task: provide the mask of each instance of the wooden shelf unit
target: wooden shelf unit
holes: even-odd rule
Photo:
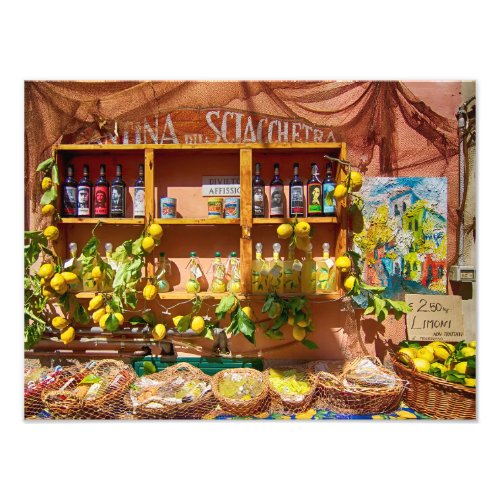
[[[293,221],[293,218],[252,218],[252,189],[253,167],[257,156],[264,156],[267,161],[272,162],[272,156],[289,157],[291,163],[295,155],[312,153],[317,154],[318,163],[326,153],[331,157],[347,160],[346,143],[292,143],[238,144],[141,144],[133,145],[101,144],[84,145],[62,144],[53,146],[57,164],[61,167],[71,161],[64,161],[81,155],[108,154],[113,156],[137,154],[143,155],[145,171],[145,217],[116,219],[110,218],[62,218],[60,222],[64,224],[61,236],[54,244],[59,255],[65,255],[72,225],[81,224],[88,228],[100,221],[103,225],[136,226],[146,225],[150,220],[163,225],[196,226],[233,226],[237,225],[241,226],[240,251],[242,290],[241,297],[257,299],[265,297],[251,294],[251,271],[253,252],[252,230],[254,225],[263,229],[267,226]],[[159,202],[155,197],[155,156],[170,151],[185,154],[226,154],[239,155],[240,194],[240,219],[187,218],[165,219],[155,217],[155,208]],[[332,225],[334,245],[331,252],[333,258],[346,251],[347,223],[345,202],[337,206],[337,217],[312,217],[298,218],[311,224]],[[174,291],[159,295],[162,300],[187,299],[194,296],[181,291]],[[310,299],[331,300],[341,297],[342,291],[329,294],[321,294],[309,295]],[[338,164],[336,179],[337,183],[345,178],[345,169]],[[77,297],[92,297],[94,292],[80,292]],[[153,268],[153,256],[148,258],[148,272]],[[341,291],[340,276],[337,276],[337,289]],[[203,293],[219,298],[225,294]]]

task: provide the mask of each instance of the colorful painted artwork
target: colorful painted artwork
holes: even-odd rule
[[[447,178],[408,178],[366,177],[360,195],[364,199],[363,216],[363,230],[354,235],[355,250],[362,255],[364,280],[371,285],[386,287],[385,297],[402,300],[405,293],[446,293],[447,219]]]

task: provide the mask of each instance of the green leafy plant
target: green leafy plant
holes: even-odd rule
[[[216,309],[216,315],[219,321],[225,318],[228,312],[230,315],[230,323],[226,330],[229,333],[236,335],[241,332],[247,340],[253,344],[255,344],[255,324],[251,318],[244,312],[240,302],[235,294],[230,294],[221,299]]]

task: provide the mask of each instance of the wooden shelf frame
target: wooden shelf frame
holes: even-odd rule
[[[252,237],[252,226],[271,225],[293,221],[293,218],[266,218],[260,219],[252,218],[252,195],[253,153],[277,154],[313,151],[321,151],[328,155],[346,161],[347,157],[346,143],[287,143],[241,144],[226,143],[208,144],[94,144],[90,145],[76,144],[61,144],[54,146],[54,154],[59,165],[64,165],[63,156],[69,153],[94,153],[143,151],[145,172],[145,217],[136,219],[126,218],[122,219],[104,218],[62,218],[62,237],[54,243],[59,255],[64,255],[68,237],[68,228],[75,224],[95,225],[99,221],[106,225],[147,225],[150,220],[163,225],[232,225],[241,225],[240,252],[242,291],[241,297],[256,299],[265,296],[251,295]],[[233,154],[239,151],[240,185],[240,219],[212,219],[206,218],[164,219],[155,217],[154,179],[155,163],[155,155],[156,151],[174,151],[220,153],[226,152]],[[344,202],[337,204],[337,217],[312,217],[298,218],[313,224],[331,224],[335,226],[333,252],[336,257],[347,250],[347,213]],[[195,295],[176,291],[165,294],[159,294],[160,298],[167,300],[179,299],[186,300]],[[309,298],[329,300],[340,298],[342,291],[331,294],[311,294]],[[345,168],[338,163],[336,182],[340,182],[346,178]],[[153,270],[153,257],[147,257],[147,270],[148,276]],[[341,275],[337,273],[337,290],[341,290]],[[82,292],[76,297],[93,296],[93,292]],[[61,201],[58,197],[59,209]],[[216,296],[225,294],[210,294]]]

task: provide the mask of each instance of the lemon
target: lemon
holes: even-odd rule
[[[105,312],[107,313],[111,313],[112,311],[111,307],[109,306],[111,305],[106,305],[105,308]]]
[[[282,224],[278,226],[277,231],[278,238],[283,239],[287,239],[291,237],[294,231],[293,226],[287,223],[286,224]]]
[[[306,237],[297,237],[295,241],[296,245],[297,248],[303,251],[307,251],[310,243],[310,239],[307,235]]]
[[[55,207],[51,204],[46,204],[48,205],[44,205],[41,210],[42,215],[47,216],[53,215],[55,211]]]
[[[417,353],[418,358],[427,360],[430,364],[431,363],[435,360],[433,353],[428,349],[424,347],[420,349],[419,349]]]
[[[141,245],[143,250],[147,253],[149,253],[154,249],[155,245],[155,241],[152,237],[148,236],[146,236],[142,241]]]
[[[53,327],[57,329],[62,330],[66,328],[68,326],[69,322],[67,319],[61,316],[57,316],[53,318],[51,322]]]
[[[334,195],[335,199],[339,202],[346,197],[347,193],[347,189],[345,185],[343,184],[339,184],[335,187],[334,191]]]
[[[66,282],[64,282],[64,284],[56,289],[54,287],[54,289],[58,295],[62,295],[66,293],[68,289],[68,286]]]
[[[293,316],[289,316],[288,319],[288,325],[293,326],[295,323],[295,317]]]
[[[471,341],[470,343],[469,341],[468,347],[470,347],[476,349],[476,345],[477,345],[476,341]]]
[[[118,312],[114,313],[115,316],[118,321],[120,326],[123,325],[124,321],[124,317],[122,313]]]
[[[434,353],[434,346],[432,346],[429,344],[422,347],[423,348],[429,350],[433,355]]]
[[[152,331],[152,335],[155,340],[161,340],[165,337],[166,333],[166,328],[164,324],[159,323],[155,325]]]
[[[102,277],[102,272],[99,266],[94,266],[91,272],[92,278],[97,281],[101,279]]]
[[[301,341],[306,337],[306,329],[298,325],[296,325],[293,327],[293,331],[292,333],[293,337],[295,340],[300,342]]]
[[[438,369],[441,373],[442,374],[447,371],[448,371],[447,367],[446,367],[442,364],[438,362],[435,362],[431,364],[430,368]]]
[[[243,313],[244,313],[249,317],[247,318],[253,319],[254,315],[253,316],[253,311],[250,306],[246,306],[242,308]]]
[[[476,388],[476,378],[467,378],[467,376],[464,380],[465,384],[465,386],[470,387]]]
[[[215,279],[212,283],[211,287],[211,291],[215,293],[222,293],[226,291],[226,287],[225,283],[221,280],[219,279]]]
[[[52,179],[49,177],[44,177],[42,180],[41,187],[43,191],[45,191],[49,190],[52,186]]]
[[[281,315],[283,309],[281,304],[276,302],[272,304],[270,309],[269,312],[269,317],[272,319],[274,319]]]
[[[415,368],[420,372],[428,373],[426,372],[428,372],[430,368],[430,364],[428,360],[417,357],[418,358],[413,359],[413,364],[414,362]]]
[[[356,192],[360,190],[362,186],[363,182],[363,178],[361,174],[360,173],[356,171],[352,171],[348,176],[348,181],[351,191]]]
[[[240,293],[241,289],[241,285],[240,281],[231,281],[229,285],[229,291],[233,293]]]
[[[75,330],[73,327],[69,327],[61,333],[60,337],[63,342],[65,345],[71,342],[75,339]]]
[[[71,272],[62,272],[61,274],[67,284],[71,284],[76,283],[79,281],[78,277],[75,273]]]
[[[153,238],[156,240],[158,240],[162,237],[163,233],[163,231],[162,227],[158,224],[154,223],[149,226],[148,230],[148,234]]]
[[[306,222],[300,222],[295,225],[294,231],[295,235],[299,238],[304,238],[310,235],[310,225]]]
[[[38,272],[38,275],[45,279],[49,279],[53,276],[55,271],[53,265],[49,263],[46,263],[41,266]]]
[[[66,285],[66,282],[60,273],[55,273],[50,282],[50,286],[58,293],[59,289]]]
[[[179,321],[184,317],[180,315],[173,318],[174,327],[175,326],[176,326],[176,328],[179,322]]]
[[[102,316],[106,313],[106,309],[104,308],[99,308],[92,314],[92,318],[94,322],[95,323],[99,323]]]
[[[451,345],[453,344],[447,343],[446,342],[446,346],[452,351],[450,352],[454,352],[455,350],[455,346]]]
[[[49,241],[53,241],[57,240],[59,236],[59,232],[58,228],[52,225],[51,225],[46,228],[45,229],[43,234]]]
[[[204,319],[200,316],[196,316],[192,318],[191,325],[190,325],[192,330],[199,334],[203,331],[205,327],[205,323]]]
[[[346,272],[350,269],[351,265],[351,262],[348,256],[341,256],[336,259],[335,263],[337,270],[338,268],[340,272]]]
[[[102,315],[101,316],[99,320],[99,325],[104,331],[106,327],[106,322],[108,318],[110,315],[110,313],[106,313]]]
[[[152,300],[156,297],[157,293],[157,287],[151,284],[149,284],[144,287],[143,291],[143,295],[146,300]]]
[[[102,294],[98,294],[91,299],[89,303],[88,310],[91,311],[101,308],[102,307],[104,298]]]
[[[476,349],[475,349],[471,347],[465,347],[461,349],[461,353],[462,355],[468,357],[477,355],[476,354]]]
[[[344,280],[344,288],[349,291],[352,290],[357,280],[357,279],[355,276],[351,275]]]
[[[415,350],[408,348],[400,348],[398,352],[402,353],[407,356],[413,359],[414,358],[416,358],[416,354]],[[403,356],[400,358],[399,358],[403,363],[408,364],[408,363],[407,359]]]
[[[446,361],[449,358],[450,354],[448,350],[444,347],[439,346],[434,348],[434,356],[438,359],[442,361]]]
[[[200,285],[198,281],[193,279],[189,279],[186,284],[186,291],[189,293],[196,293],[200,291]]]
[[[47,298],[50,298],[55,296],[55,293],[53,289],[49,286],[44,286],[42,289],[42,295]]]
[[[462,374],[466,374],[467,368],[467,362],[465,361],[458,363],[454,366],[454,370]]]

